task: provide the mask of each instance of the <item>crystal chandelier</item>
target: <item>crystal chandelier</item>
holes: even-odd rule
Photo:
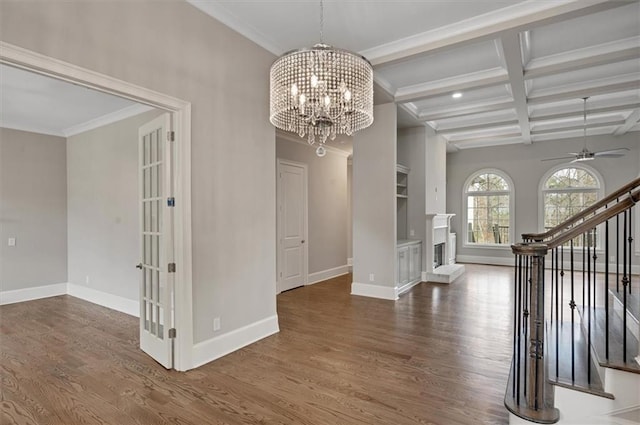
[[[306,136],[309,144],[319,143],[316,154],[323,157],[326,152],[324,145],[329,136],[333,141],[338,134],[350,135],[371,125],[373,121],[373,69],[367,59],[357,54],[322,43],[323,5],[321,0],[320,42],[312,47],[287,52],[275,61],[270,70],[270,120],[273,125],[283,130],[297,133],[301,138]]]

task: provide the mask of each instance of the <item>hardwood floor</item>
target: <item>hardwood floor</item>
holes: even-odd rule
[[[67,296],[0,307],[0,347],[1,407],[0,424],[123,424],[294,424],[309,425],[358,424],[393,425],[416,424],[507,424],[508,418],[503,399],[511,355],[511,268],[469,265],[466,276],[450,285],[421,284],[395,302],[350,296],[350,275],[278,295],[278,310],[281,332],[186,374],[163,369],[138,349],[137,319]]]

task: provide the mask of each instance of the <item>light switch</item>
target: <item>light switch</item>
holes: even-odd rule
[[[16,246],[16,239],[15,237],[12,237],[8,238],[8,246],[12,247],[15,246]]]

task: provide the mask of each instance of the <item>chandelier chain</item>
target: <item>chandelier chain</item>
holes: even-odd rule
[[[320,43],[324,43],[323,38],[324,18],[324,9],[323,0],[320,0]]]

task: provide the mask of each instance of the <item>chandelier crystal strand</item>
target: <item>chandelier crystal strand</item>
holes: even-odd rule
[[[302,138],[306,137],[309,145],[317,142],[320,146],[317,151],[319,156],[325,152],[323,145],[330,137],[332,141],[339,134],[350,135],[369,126],[373,121],[373,72],[371,64],[362,56],[343,49],[338,49],[320,42],[311,48],[296,50],[286,53],[275,61],[271,68],[270,77],[270,120],[273,125],[283,130],[297,133]],[[324,10],[321,2],[321,42],[324,20]]]

